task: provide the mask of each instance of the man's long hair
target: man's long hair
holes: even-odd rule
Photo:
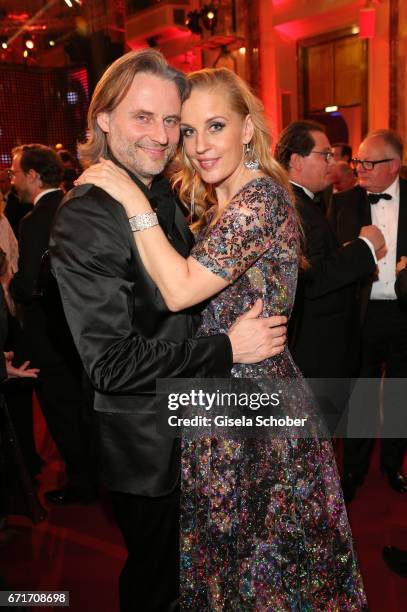
[[[187,96],[189,89],[188,83],[184,74],[168,65],[162,54],[156,50],[149,49],[134,52],[130,52],[115,61],[103,74],[94,91],[88,112],[88,138],[86,142],[78,145],[79,155],[84,166],[98,162],[100,157],[107,157],[108,149],[105,134],[97,122],[98,115],[103,112],[111,112],[117,107],[127,94],[136,74],[141,73],[152,74],[175,84],[179,92],[181,104]]]

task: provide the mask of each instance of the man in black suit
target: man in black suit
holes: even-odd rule
[[[32,385],[27,381],[17,379],[4,386],[4,393],[10,414],[29,473],[34,478],[39,474],[43,462],[37,452],[35,446],[33,422],[32,397]],[[32,203],[21,202],[11,182],[12,171],[8,168],[0,170],[0,188],[4,201],[4,214],[17,238],[20,220],[33,208]],[[20,326],[14,316],[8,311],[8,333],[6,341],[6,348],[13,351],[18,359],[25,359],[24,349],[21,345],[22,336]]]
[[[57,296],[41,295],[40,273],[43,256],[47,252],[52,222],[63,195],[60,185],[63,167],[56,153],[50,148],[40,144],[21,145],[14,149],[12,166],[13,184],[21,200],[35,204],[33,210],[23,218],[20,225],[18,270],[10,284],[10,291],[15,302],[22,305],[22,321],[27,353],[35,366],[40,368],[41,374],[35,385],[37,395],[50,432],[65,463],[68,482],[63,488],[47,492],[45,496],[48,502],[60,504],[91,501],[95,496],[95,467],[89,451],[90,443],[87,433],[91,411],[83,381],[83,370],[63,315],[62,309]]]
[[[228,333],[210,337],[194,338],[196,311],[169,312],[160,294],[142,265],[124,208],[101,189],[89,184],[72,189],[57,215],[51,239],[52,264],[59,284],[67,318],[84,365],[96,390],[95,400],[101,443],[103,479],[112,494],[116,519],[124,537],[129,554],[120,579],[120,599],[122,612],[138,610],[161,612],[176,609],[179,584],[179,511],[180,443],[159,434],[156,429],[156,408],[155,387],[157,378],[229,377],[233,362],[258,362],[268,354],[280,352],[285,331],[278,327],[283,318],[257,319],[258,308],[242,318]],[[181,103],[189,92],[185,76],[169,67],[160,52],[149,49],[137,53],[131,52],[116,61],[105,73],[96,87],[89,111],[89,140],[81,149],[81,158],[94,164],[101,157],[110,157],[131,176],[153,205],[155,213],[139,220],[140,228],[159,223],[179,252],[188,255],[193,239],[168,183],[162,173],[178,146]]]
[[[402,140],[392,130],[379,130],[369,134],[360,146],[357,158],[352,161],[358,175],[359,185],[348,191],[334,196],[329,217],[340,243],[345,243],[355,238],[362,226],[373,222],[380,228],[385,237],[386,249],[379,253],[377,276],[369,278],[361,289],[360,296],[361,315],[363,323],[362,353],[359,377],[377,379],[377,389],[374,395],[374,405],[367,407],[374,416],[378,415],[380,379],[384,371],[387,378],[405,378],[407,374],[407,313],[400,300],[395,299],[396,262],[407,255],[407,181],[399,178],[399,172],[403,151]],[[381,453],[381,466],[387,475],[392,488],[400,492],[407,492],[407,480],[402,471],[402,464],[405,448],[405,440],[395,436],[403,425],[403,416],[405,412],[405,397],[387,397],[394,385],[384,384],[383,413]],[[348,499],[352,498],[367,472],[374,440],[370,438],[362,439],[357,438],[345,440],[344,467],[344,484]]]
[[[394,546],[386,546],[383,550],[383,559],[391,570],[403,577],[407,578],[407,551]],[[407,256],[401,256],[401,257],[397,264],[396,269],[397,276],[396,277],[395,291],[398,299],[404,308],[407,308]]]
[[[401,257],[397,264],[396,269],[397,274],[395,286],[395,292],[400,302],[403,306],[407,306],[407,256],[401,256]]]
[[[374,252],[384,244],[381,232],[373,226],[365,226],[345,247],[340,247],[323,213],[314,197],[329,184],[329,167],[332,154],[329,141],[322,126],[314,121],[298,121],[291,124],[282,132],[276,146],[275,157],[289,173],[304,234],[304,254],[308,262],[300,274],[294,308],[289,327],[289,345],[295,361],[305,376],[311,378],[346,378],[352,374],[352,363],[354,359],[354,335],[356,319],[355,299],[356,283],[375,271]],[[332,431],[340,417],[346,400],[346,389],[338,389],[343,396],[342,401],[337,400],[337,408],[328,419]]]
[[[3,195],[5,203],[4,214],[8,220],[16,236],[18,237],[18,232],[20,221],[27,213],[31,211],[33,207],[32,203],[24,202],[20,201],[14,188],[11,184],[10,175],[12,173],[10,169],[0,170],[0,190]]]

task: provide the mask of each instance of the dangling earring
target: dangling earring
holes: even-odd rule
[[[194,173],[191,193],[190,208],[190,218],[191,224],[194,220],[195,212],[195,173]]]
[[[251,148],[249,143],[243,145],[244,160],[244,166],[251,171],[256,171],[259,169],[260,163],[258,159],[253,159],[253,152]]]
[[[196,172],[191,163],[184,150],[184,142],[182,142],[181,150],[182,156],[184,160],[184,164],[188,167],[186,161],[187,159],[191,167],[193,173],[192,176],[192,185],[190,197],[190,201],[189,212],[190,210],[189,219],[189,223],[193,223],[195,214],[195,186]]]

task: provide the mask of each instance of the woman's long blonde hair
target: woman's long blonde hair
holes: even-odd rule
[[[206,68],[187,75],[191,91],[200,89],[204,90],[222,88],[230,101],[231,108],[240,115],[243,119],[250,115],[254,128],[253,136],[250,142],[250,159],[259,161],[259,169],[287,189],[291,193],[290,185],[287,173],[272,156],[271,149],[271,136],[263,112],[263,104],[251,91],[248,85],[238,76],[227,68]],[[180,157],[183,168],[173,176],[173,185],[178,191],[181,202],[190,208],[191,200],[194,200],[195,211],[199,219],[197,226],[206,224],[206,212],[217,203],[214,187],[203,182],[199,175],[195,170],[181,145]]]

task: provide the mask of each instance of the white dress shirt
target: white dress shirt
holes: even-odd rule
[[[396,267],[397,237],[398,221],[400,201],[400,194],[399,177],[383,192],[392,196],[391,200],[380,199],[376,204],[370,204],[371,212],[372,224],[377,226],[382,232],[385,239],[387,252],[385,256],[378,260],[378,280],[373,282],[370,299],[379,300],[395,300],[396,296],[394,288],[396,277]]]
[[[34,206],[38,203],[39,199],[46,194],[54,191],[58,191],[60,190],[59,186],[58,188],[49,188],[45,189],[38,194],[33,201]]]
[[[307,188],[306,187],[295,182],[291,180],[290,181],[291,183],[299,187],[313,200],[315,196],[315,194]]]

